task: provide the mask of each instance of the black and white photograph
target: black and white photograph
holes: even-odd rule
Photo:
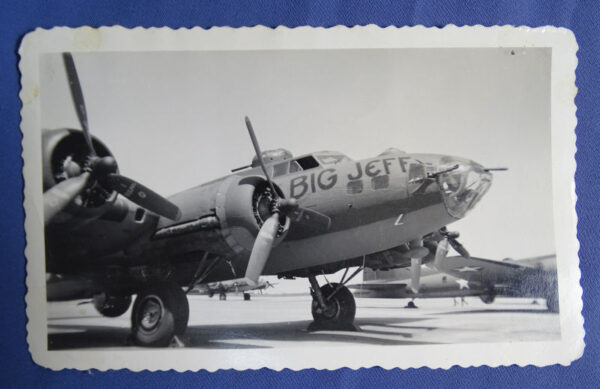
[[[575,139],[574,73],[576,44],[567,30],[469,27],[382,29],[369,25],[361,28],[299,29],[128,30],[121,27],[39,30],[27,36],[21,47],[26,228],[27,232],[29,344],[35,362],[51,368],[185,370],[232,368],[447,367],[454,365],[567,364],[584,352],[573,186]]]

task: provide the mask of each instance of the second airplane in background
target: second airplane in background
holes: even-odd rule
[[[544,256],[518,260],[506,259],[502,261],[496,261],[480,258],[455,256],[432,262],[431,267],[425,266],[422,271],[420,285],[416,291],[411,287],[410,274],[406,269],[395,269],[387,271],[373,271],[365,268],[362,284],[349,285],[356,297],[373,298],[429,298],[479,296],[486,305],[492,303],[497,296],[542,298],[546,299],[548,310],[552,312],[558,312],[558,291],[555,254]]]

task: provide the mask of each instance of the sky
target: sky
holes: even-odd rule
[[[284,147],[297,155],[319,150],[338,150],[355,159],[375,156],[389,147],[396,147],[409,153],[438,153],[469,158],[487,167],[509,167],[508,171],[494,173],[494,181],[488,193],[466,218],[450,225],[449,229],[461,232],[461,241],[473,255],[494,259],[530,257],[554,252],[554,231],[552,211],[550,112],[550,49],[512,48],[444,49],[274,50],[268,51],[74,53],[74,59],[81,82],[92,133],[109,146],[122,172],[165,196],[227,174],[233,168],[249,164],[254,153],[244,123],[244,115],[251,117],[262,150]],[[66,127],[80,128],[71,100],[60,54],[45,54],[41,59],[40,89],[42,130]]]

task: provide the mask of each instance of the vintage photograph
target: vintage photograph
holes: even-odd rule
[[[362,28],[300,29],[127,30],[122,28],[38,30],[24,39],[21,55],[28,275],[29,342],[34,361],[50,368],[207,369],[231,368],[448,367],[453,365],[566,364],[584,352],[574,203],[575,42],[568,30],[512,28],[381,29],[370,25]]]

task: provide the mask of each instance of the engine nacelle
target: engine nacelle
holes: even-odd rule
[[[273,213],[278,197],[283,198],[283,192],[276,186],[277,195],[272,194],[272,190],[264,178],[257,176],[231,176],[222,182],[215,200],[215,211],[220,223],[220,233],[228,247],[236,253],[240,253],[244,251],[251,251],[258,233],[263,224]],[[290,220],[284,216],[280,216],[280,226],[275,244],[282,240],[289,230]]]
[[[82,131],[71,129],[43,130],[42,143],[43,187],[44,193],[69,175],[77,174],[86,165],[89,154],[88,148]],[[89,220],[99,217],[112,208],[117,198],[117,193],[113,191],[105,191],[100,188],[91,188],[84,199],[80,195],[70,204],[65,209],[63,214],[56,217],[53,223],[60,223],[71,219],[67,214]],[[92,135],[92,141],[98,157],[113,156],[107,146]]]

